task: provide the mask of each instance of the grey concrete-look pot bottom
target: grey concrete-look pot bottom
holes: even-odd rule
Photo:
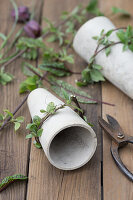
[[[72,170],[80,167],[87,163],[91,158],[96,150],[97,142],[96,136],[92,128],[69,107],[66,107],[57,111],[57,113],[47,119],[42,125],[43,131],[42,135],[39,139],[45,153],[50,163],[56,167],[60,169],[67,170]],[[31,92],[28,98],[28,105],[32,119],[36,115],[40,116],[41,118],[45,116],[40,112],[41,109],[46,109],[49,102],[54,102],[56,106],[64,103],[58,99],[53,95],[45,89],[40,88]]]

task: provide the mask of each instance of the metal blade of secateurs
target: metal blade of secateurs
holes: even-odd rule
[[[121,127],[116,119],[109,115],[106,115],[109,123],[115,130],[119,132],[123,132]]]

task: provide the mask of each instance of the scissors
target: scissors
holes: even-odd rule
[[[123,163],[119,155],[119,148],[123,147],[129,143],[132,143],[133,145],[133,137],[125,134],[122,129],[117,120],[111,116],[110,115],[106,115],[109,123],[108,123],[103,119],[100,116],[98,119],[100,125],[106,133],[108,133],[112,140],[111,148],[110,148],[112,156],[116,164],[124,175],[130,180],[133,182],[133,175],[126,167]]]

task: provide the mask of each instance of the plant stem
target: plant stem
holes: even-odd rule
[[[24,97],[23,101],[19,104],[13,112],[13,114],[12,112],[13,116],[17,113],[22,106],[23,106],[27,99],[29,94],[29,91],[28,94]],[[0,127],[0,131],[6,126],[9,121],[10,121],[11,117],[8,117],[4,122],[2,126]],[[44,74],[42,77],[40,75],[36,74],[39,76],[40,76],[40,80],[43,80],[47,74],[47,72],[45,73]],[[30,68],[30,70],[31,70],[31,69]]]
[[[22,33],[23,32],[23,28],[21,28],[17,33],[13,41],[5,52],[4,54],[7,54],[9,51],[15,44]]]
[[[5,67],[12,63],[13,62],[18,58],[25,52],[28,50],[26,49],[19,52],[19,53],[7,62],[2,66]],[[64,24],[68,19],[67,17],[67,20],[65,20],[60,23],[55,27],[58,28]],[[43,39],[49,35],[50,34],[52,33],[49,31],[40,37],[44,38]]]
[[[15,56],[3,65],[2,67],[4,67],[4,68],[13,62],[24,53],[27,49],[25,49],[21,51]]]
[[[83,96],[79,94],[76,94],[75,92],[75,96],[77,96],[90,100],[88,101],[93,101],[97,103],[105,104],[111,106],[115,106],[115,104],[113,104],[106,102],[95,99]],[[44,80],[51,85],[55,85],[61,88],[61,86],[54,82],[55,83],[51,83],[48,79],[47,80],[45,76]],[[71,92],[71,91],[67,89],[66,89],[70,94]]]
[[[108,45],[102,48],[98,51],[94,53],[93,57],[96,57],[97,55],[98,54],[105,49],[111,46],[113,46],[117,44],[121,44],[123,42],[118,41],[120,42],[116,42]]]
[[[12,114],[13,114],[13,117],[15,115],[22,106],[26,101],[28,97],[29,93],[28,93],[23,100],[17,107]],[[10,121],[11,117],[8,117],[4,122],[2,126],[0,127],[0,131],[4,128],[9,121]]]
[[[122,43],[120,42],[115,42],[117,43],[113,43],[106,46],[100,50],[98,52],[98,50],[100,46],[99,42],[96,48],[93,56],[91,57],[95,57],[98,53],[107,48],[116,44]],[[127,27],[120,27],[118,28],[112,29],[113,32],[119,30],[123,29],[127,29]],[[101,39],[103,39],[106,35],[107,34],[104,34]]]
[[[2,44],[0,47],[0,51],[4,48],[7,43],[9,38],[10,38],[14,31],[16,26],[16,21],[13,25],[11,30],[6,39]]]
[[[73,10],[68,16],[66,19],[62,20],[59,24],[55,25],[55,28],[60,28],[62,26],[71,18]],[[42,38],[46,37],[51,33],[52,35],[52,32],[49,31],[45,33],[42,35]],[[82,10],[77,11],[80,12]]]
[[[28,69],[40,78],[41,81],[42,79],[44,77],[40,75],[40,74],[33,70],[33,69],[30,68]]]
[[[72,95],[71,98],[71,99],[76,105],[80,110],[81,108],[77,99],[76,96]],[[79,116],[83,119],[84,119],[83,112],[81,112],[77,110],[74,111],[78,112]]]
[[[66,105],[67,107],[67,104],[63,104],[61,105],[55,109],[55,113],[54,114],[50,113],[47,113],[41,120],[40,124],[38,128],[38,131],[40,129],[44,122],[45,121],[51,116],[55,114],[58,110],[64,108]],[[40,144],[39,137],[35,137],[36,142]]]
[[[5,67],[12,63],[13,62],[18,58],[25,52],[28,50],[26,49],[19,52],[19,53],[10,60],[3,65],[3,67]],[[73,10],[66,19],[61,21],[60,23],[55,26],[55,28],[59,28],[63,25],[71,18]],[[43,39],[49,35],[50,34],[51,34],[53,33],[49,31],[47,32],[41,36]],[[67,48],[71,47],[69,45],[71,45],[70,43]],[[79,12],[82,10],[77,11]]]

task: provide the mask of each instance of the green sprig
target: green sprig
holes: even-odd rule
[[[1,192],[5,189],[11,184],[17,181],[21,181],[26,180],[29,178],[25,176],[20,174],[16,174],[11,176],[6,177],[1,181],[0,186],[0,192]]]
[[[38,116],[34,116],[33,119],[32,123],[28,124],[26,128],[27,129],[30,131],[28,135],[27,134],[26,139],[32,138],[35,137],[34,145],[38,148],[41,148],[41,145],[39,141],[39,137],[41,137],[43,130],[41,127],[46,120],[47,119],[51,116],[55,114],[57,111],[62,109],[66,107],[67,106],[69,106],[73,108],[79,112],[80,115],[80,113],[82,114],[83,112],[81,108],[80,109],[79,104],[77,104],[77,102],[72,99],[76,99],[76,97],[71,95],[68,95],[65,90],[62,90],[62,93],[66,101],[66,103],[59,105],[55,105],[54,102],[51,102],[47,105],[46,110],[42,109],[41,108],[40,112],[45,114],[45,115],[42,119]],[[72,103],[73,101],[76,105],[73,105]]]
[[[120,14],[127,17],[131,17],[131,14],[129,12],[124,9],[123,9],[113,6],[111,9],[113,14]]]
[[[104,50],[107,57],[108,56],[109,56],[111,52],[111,47],[118,44],[122,43],[123,45],[123,51],[127,50],[128,49],[132,51],[133,53],[133,27],[129,25],[127,28],[123,27],[125,28],[120,28],[112,29],[106,32],[103,29],[101,32],[99,36],[93,36],[92,38],[97,41],[97,46],[94,52],[94,53],[90,59],[88,66],[82,71],[82,79],[77,81],[77,85],[80,86],[85,86],[89,84],[90,83],[96,82],[103,81],[105,80],[102,74],[102,66],[98,65],[95,61],[95,57],[102,51]],[[119,40],[116,42],[110,40],[110,35],[117,30],[116,35]],[[101,46],[102,44],[102,48],[100,48]],[[126,30],[124,31],[123,29],[124,29]]]
[[[6,109],[2,112],[4,112],[4,114],[0,113],[0,127],[2,127],[6,119],[10,118],[10,121],[9,119],[8,124],[14,124],[14,130],[17,131],[20,127],[23,122],[24,122],[24,117],[22,116],[20,116],[16,118],[14,118],[13,114],[7,109]]]
[[[0,84],[5,85],[13,80],[13,75],[9,73],[6,73],[4,70],[4,68],[1,68],[0,73]]]
[[[34,76],[29,76],[26,80],[21,83],[20,86],[19,92],[20,94],[31,91],[39,87],[42,87],[43,86],[42,82],[38,76],[36,75],[32,75]]]

